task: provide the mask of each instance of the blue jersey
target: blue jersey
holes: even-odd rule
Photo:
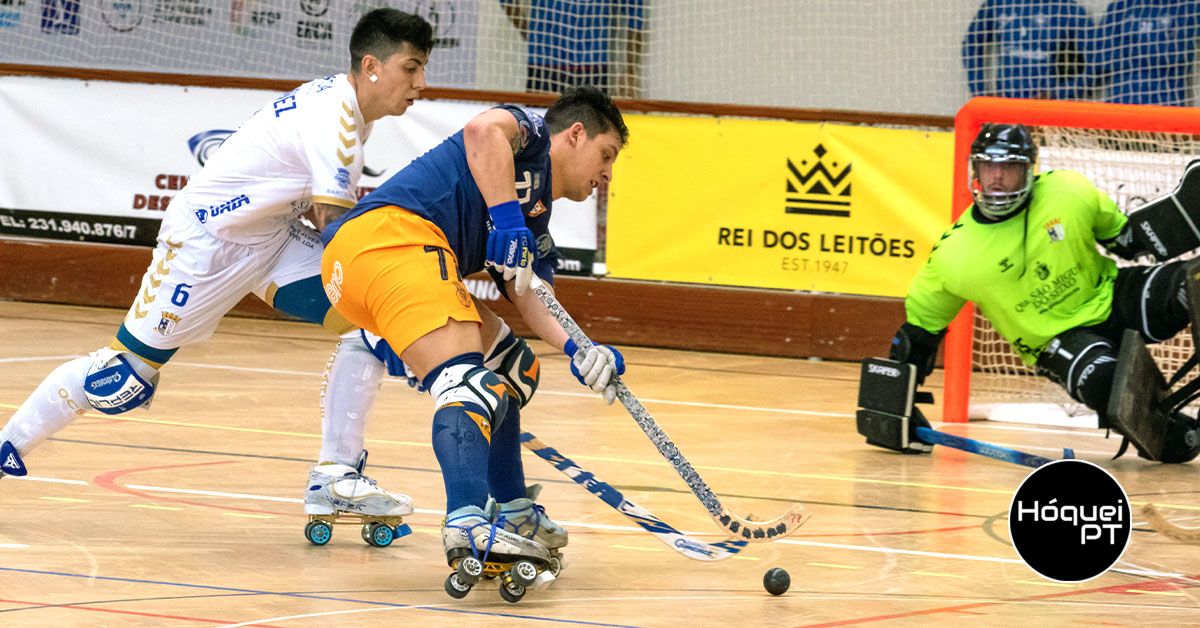
[[[320,235],[327,246],[343,223],[372,210],[386,206],[396,206],[410,211],[435,224],[444,234],[457,258],[461,273],[465,276],[485,269],[487,237],[492,227],[486,203],[468,167],[462,131],[460,130],[398,172],[359,202],[353,209],[326,227]],[[549,232],[552,199],[549,131],[541,115],[515,106],[501,106],[517,119],[522,146],[514,157],[516,188],[526,224],[535,236],[537,261],[534,270],[543,280],[552,281],[558,255]]]
[[[1017,98],[1085,99],[1093,81],[1084,70],[1087,56],[1094,40],[1094,24],[1083,8],[1073,0],[985,0],[972,21],[962,44],[963,65],[967,71],[969,89],[972,96],[989,95]],[[995,85],[989,85],[985,80],[985,55],[990,45],[995,47]]]
[[[592,65],[606,65],[608,61],[608,47],[613,36],[613,28],[624,27],[632,31],[641,31],[643,24],[643,0],[610,0],[603,2],[592,0],[531,0],[528,23],[529,63],[534,66],[551,67],[572,67]],[[500,0],[500,4],[512,4],[515,0]]]
[[[1104,101],[1135,104],[1186,105],[1188,85],[1194,59],[1200,4],[1187,0],[1119,0],[1110,4],[1099,28],[1099,40],[1094,61],[1096,75],[1109,86]]]

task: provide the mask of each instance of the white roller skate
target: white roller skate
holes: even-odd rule
[[[568,531],[550,519],[546,514],[543,506],[534,502],[543,487],[539,483],[527,487],[526,497],[499,504],[496,523],[505,530],[523,537],[536,540],[548,548],[551,555],[551,571],[556,577],[565,565],[565,558],[560,551],[568,542]]]
[[[369,544],[379,547],[386,547],[396,538],[411,534],[411,528],[403,522],[403,517],[414,513],[412,501],[408,496],[383,490],[374,481],[361,473],[367,456],[365,450],[360,457],[357,468],[335,463],[318,464],[311,468],[305,498],[305,512],[310,516],[305,531],[306,538],[315,545],[324,545],[330,541],[333,525],[340,524],[362,525],[362,537]]]
[[[499,577],[501,598],[511,603],[520,602],[528,588],[542,589],[555,579],[549,570],[551,559],[549,550],[539,542],[510,533],[491,521],[491,514],[475,506],[467,506],[451,512],[443,522],[442,539],[448,563],[454,570],[445,581],[445,591],[454,598],[463,599],[480,579]]]

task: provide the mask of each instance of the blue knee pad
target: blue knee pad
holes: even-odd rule
[[[111,415],[120,414],[150,403],[156,389],[159,374],[156,370],[150,378],[143,378],[136,370],[134,364],[140,359],[127,352],[120,352],[110,349],[103,349],[95,353],[95,360],[89,368],[84,380],[83,391],[89,403],[100,412]],[[143,364],[143,370],[150,367]]]

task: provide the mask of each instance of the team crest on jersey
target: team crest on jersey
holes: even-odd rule
[[[159,323],[156,325],[155,330],[164,336],[172,333],[181,319],[178,315],[166,311],[162,311]]]
[[[1047,231],[1052,242],[1062,241],[1065,237],[1065,229],[1061,222],[1061,220],[1056,218],[1045,224],[1045,228]]]
[[[1038,262],[1035,269],[1035,272],[1039,280],[1045,281],[1050,275],[1050,270],[1046,264],[1041,262]]]
[[[535,217],[540,215],[546,212],[547,208],[540,199],[535,205],[528,213],[528,217]]]

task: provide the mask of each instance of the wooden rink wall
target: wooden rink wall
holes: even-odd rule
[[[560,276],[555,281],[559,298],[592,339],[603,343],[771,356],[854,361],[886,353],[891,337],[904,319],[904,307],[900,299]],[[120,308],[132,305],[151,256],[152,248],[0,238],[0,299]],[[251,294],[234,309],[234,315],[264,318],[284,318]],[[503,297],[484,301],[511,324],[518,335],[530,336],[515,309]],[[485,274],[474,278],[490,281]]]

